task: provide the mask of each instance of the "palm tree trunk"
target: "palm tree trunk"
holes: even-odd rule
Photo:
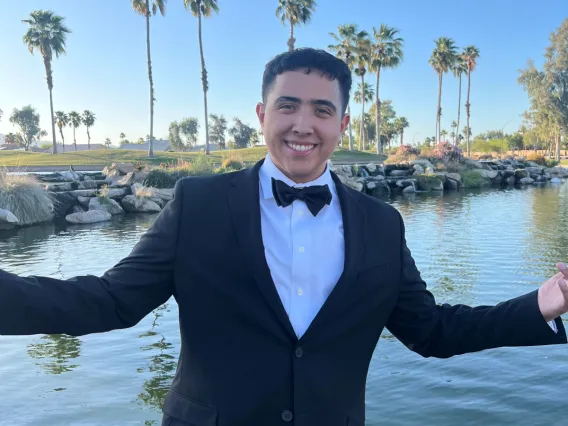
[[[380,66],[377,70],[376,79],[376,92],[375,90],[376,96],[375,102],[376,108],[376,115],[375,119],[376,123],[377,148],[377,152],[378,156],[382,155],[381,133],[380,126],[381,122],[380,107],[379,88],[380,70]]]
[[[89,131],[89,127],[87,127],[88,143],[88,150],[90,150],[90,140],[91,140]]]
[[[76,152],[77,150],[76,138],[76,134],[75,132],[76,128],[77,127],[73,126],[73,132],[74,144],[74,148]]]
[[[400,143],[401,147],[403,144],[403,140],[404,130],[405,129],[401,128],[401,139]]]
[[[203,51],[202,38],[202,22],[201,11],[198,16],[198,28],[199,44],[201,60],[202,72],[202,79],[204,102],[205,124],[205,130],[206,134],[205,137],[205,151],[206,155],[210,155],[209,146],[209,133],[208,118],[207,97],[208,83],[207,78],[207,74],[204,57]]]
[[[459,76],[459,95],[458,108],[457,127],[455,131],[456,132],[459,134],[459,127],[461,108],[461,95],[462,77],[462,73],[460,73]],[[454,140],[454,146],[456,145],[457,137],[455,137]]]
[[[365,97],[366,95],[364,83],[364,74],[361,75],[362,83],[361,87],[362,107],[361,118],[360,133],[360,137],[359,150],[361,150],[361,145],[363,150],[365,150],[364,125],[364,117]]]
[[[148,75],[149,79],[150,89],[150,135],[148,157],[154,157],[153,146],[153,129],[154,107],[154,93],[151,61],[150,44],[150,1],[146,0],[146,11],[147,9],[146,18],[147,44]]]
[[[349,147],[350,151],[352,151],[354,150],[353,141],[352,128],[351,119],[350,120],[348,125],[349,129]],[[348,104],[348,115],[351,117],[350,108],[350,104]]]
[[[290,37],[287,43],[288,45],[288,49],[289,51],[293,51],[295,48],[294,28],[294,22],[292,21],[290,21]]]
[[[59,127],[60,134],[62,138],[63,154],[65,151],[65,145],[64,136],[62,132],[62,127]]]
[[[438,100],[437,121],[437,125],[436,127],[437,131],[436,135],[437,141],[438,144],[440,141],[441,121],[441,106],[442,86],[442,73],[439,73],[439,87]]]
[[[45,56],[43,58],[46,71],[46,77],[49,91],[50,101],[51,124],[52,130],[53,152],[55,154],[57,154],[57,146],[55,128],[55,124],[53,102],[52,93],[53,85],[52,72],[50,59]]]
[[[471,72],[468,71],[468,85],[466,106],[467,128],[466,141],[467,155],[469,158],[470,154],[470,144],[469,140],[470,132],[469,122],[470,118],[470,88]]]

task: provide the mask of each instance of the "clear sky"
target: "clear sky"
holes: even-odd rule
[[[355,23],[369,32],[383,23],[399,28],[405,41],[404,62],[399,68],[381,73],[381,100],[391,99],[397,114],[406,116],[411,126],[405,133],[407,143],[434,135],[437,97],[437,76],[428,63],[436,37],[451,36],[460,47],[472,44],[481,49],[478,67],[472,76],[471,102],[472,108],[471,126],[474,134],[504,127],[506,132],[515,131],[528,104],[527,96],[517,82],[518,72],[531,57],[540,66],[549,36],[568,15],[568,2],[564,0],[429,0],[398,0],[389,2],[376,0],[320,0],[310,25],[296,29],[297,47],[327,48],[331,41],[330,31],[336,32],[338,24]],[[145,18],[133,13],[130,0],[0,0],[0,107],[4,112],[0,133],[17,131],[8,120],[12,108],[32,104],[41,115],[41,127],[49,131],[49,98],[41,56],[29,54],[21,39],[28,25],[21,23],[34,9],[49,9],[66,18],[66,23],[72,31],[67,40],[67,54],[54,61],[54,109],[67,111],[90,109],[98,119],[91,131],[92,143],[102,143],[107,136],[117,145],[121,131],[132,141],[149,133],[149,95],[146,58]],[[235,116],[256,127],[255,105],[260,99],[261,79],[265,62],[285,49],[289,32],[274,15],[278,0],[219,0],[220,13],[203,22],[204,49],[209,75],[209,113],[224,114],[229,121]],[[200,139],[204,139],[202,94],[196,18],[184,9],[182,0],[168,0],[166,17],[156,16],[151,21],[152,57],[156,99],[154,135],[158,138],[167,138],[169,122],[188,116],[197,116],[202,124]],[[442,128],[451,131],[450,123],[457,118],[458,82],[450,73],[444,76]],[[77,143],[86,143],[87,137],[83,127],[77,130]],[[360,105],[352,103],[352,114],[360,113]],[[66,142],[72,140],[72,130],[66,129]],[[461,123],[465,124],[464,97]]]

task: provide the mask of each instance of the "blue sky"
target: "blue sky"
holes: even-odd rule
[[[368,32],[384,23],[399,28],[405,41],[405,60],[398,69],[385,71],[381,77],[381,99],[391,99],[398,114],[407,117],[411,127],[404,132],[407,143],[434,135],[437,94],[437,77],[428,62],[436,38],[442,36],[453,37],[458,46],[476,45],[481,53],[477,69],[472,77],[471,101],[472,109],[471,125],[474,134],[506,125],[505,132],[515,131],[528,104],[527,95],[517,83],[518,72],[531,57],[540,65],[549,36],[568,15],[568,3],[564,0],[519,1],[515,0],[477,0],[473,1],[439,0],[398,0],[389,2],[376,0],[318,0],[317,9],[310,24],[296,29],[297,47],[307,46],[325,48],[331,43],[330,31],[335,32],[338,24],[355,23]],[[8,119],[13,108],[32,104],[41,115],[41,127],[49,131],[49,99],[43,63],[38,55],[31,56],[21,40],[27,26],[21,22],[35,9],[49,9],[66,18],[66,23],[73,32],[68,38],[66,55],[54,61],[54,109],[65,111],[91,109],[98,119],[91,131],[92,143],[101,143],[107,136],[117,145],[121,131],[132,141],[149,133],[149,103],[144,18],[133,13],[130,0],[36,0],[14,1],[1,0],[0,31],[2,64],[0,68],[0,108],[5,112],[0,127],[0,134],[15,131]],[[273,56],[285,50],[288,31],[274,15],[278,0],[219,0],[221,11],[203,23],[204,46],[210,81],[209,112],[223,114],[228,119],[239,117],[251,125],[258,126],[254,108],[260,99],[261,80],[264,64]],[[203,107],[196,19],[184,9],[182,0],[168,0],[166,17],[157,16],[151,21],[152,54],[156,101],[154,134],[158,139],[167,137],[169,122],[194,115],[203,123]],[[450,124],[457,117],[458,82],[450,73],[444,77],[442,128],[450,130]],[[77,132],[77,143],[86,143],[86,131],[81,127]],[[360,113],[360,105],[352,103],[352,115]],[[66,129],[66,141],[72,140],[72,130]],[[465,124],[462,98],[462,123]]]

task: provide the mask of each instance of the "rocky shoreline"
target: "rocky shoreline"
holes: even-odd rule
[[[540,184],[548,182],[561,183],[568,177],[568,169],[561,167],[546,168],[534,163],[521,160],[489,160],[483,161],[465,160],[461,166],[461,172],[436,170],[435,166],[427,159],[420,159],[401,164],[331,165],[332,170],[345,185],[375,197],[389,196],[395,193],[406,193],[457,190],[468,186],[462,177],[465,171],[486,186],[507,186]],[[79,172],[72,170],[57,173],[32,175],[49,195],[53,205],[53,220],[63,220],[72,224],[86,224],[110,220],[113,215],[128,213],[159,213],[173,197],[173,188],[160,189],[143,186],[147,176],[147,171],[136,169],[133,164],[114,164],[100,172]],[[0,229],[19,227],[19,220],[11,211],[0,209]]]

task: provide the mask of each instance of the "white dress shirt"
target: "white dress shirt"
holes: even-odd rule
[[[298,338],[304,334],[338,281],[343,271],[344,263],[344,239],[341,209],[335,185],[328,166],[322,176],[315,180],[304,184],[296,184],[284,175],[275,165],[268,154],[259,171],[261,221],[261,229],[267,263],[280,298]],[[333,200],[314,217],[303,201],[297,200],[287,207],[279,207],[274,199],[271,178],[283,181],[290,186],[297,187],[328,184]],[[557,333],[557,326],[552,320],[549,325]]]
[[[261,227],[266,259],[276,288],[298,338],[304,334],[343,273],[344,260],[344,239],[341,209],[335,186],[328,166],[322,176],[311,182],[303,184],[296,184],[284,175],[274,164],[268,154],[259,171],[260,191]],[[327,205],[314,217],[303,201],[297,200],[285,208],[277,205],[273,195],[271,178],[282,181],[290,186],[299,187],[327,184],[332,194],[332,202]]]

